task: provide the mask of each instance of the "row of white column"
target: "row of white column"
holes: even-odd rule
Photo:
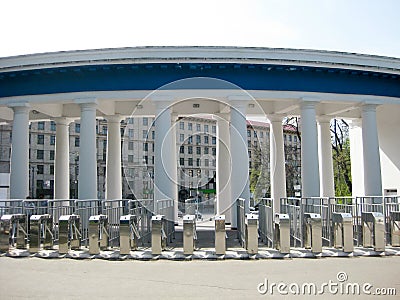
[[[249,200],[250,194],[248,177],[249,171],[247,145],[247,128],[245,114],[246,105],[242,101],[233,104],[229,114],[219,116],[217,123],[218,136],[217,153],[217,181],[218,213],[225,213],[234,226],[236,210],[231,204],[238,196]],[[319,118],[317,131],[316,102],[304,101],[301,105],[301,119],[302,197],[334,196],[334,187],[329,118]],[[156,101],[157,115],[155,125],[155,141],[154,194],[155,200],[166,199],[177,199],[177,168],[175,131],[171,123],[175,121],[168,101]],[[10,105],[14,112],[14,119],[12,137],[12,144],[10,188],[11,199],[22,199],[29,195],[29,142],[28,133],[30,104]],[[96,101],[80,103],[81,117],[80,163],[78,195],[80,199],[97,199],[96,128]],[[381,195],[382,191],[378,137],[376,119],[376,106],[368,104],[362,107],[362,124],[365,194],[370,195]],[[122,199],[120,116],[108,116],[108,123],[106,177],[106,199]],[[283,116],[269,116],[271,126],[270,130],[271,178],[271,195],[275,200],[275,208],[279,209],[279,199],[286,196],[285,160],[282,121]],[[65,118],[56,118],[55,195],[55,199],[69,199],[69,134],[68,130],[69,120]]]

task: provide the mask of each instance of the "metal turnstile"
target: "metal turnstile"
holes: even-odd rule
[[[391,245],[394,247],[400,247],[400,211],[392,211],[390,214],[391,234]]]
[[[152,244],[151,242],[152,248],[152,254],[155,255],[160,255],[163,250],[164,250],[166,246],[167,236],[166,236],[164,228],[165,220],[163,215],[157,215],[152,217],[151,222],[152,226],[151,235]]]
[[[290,219],[288,214],[282,214],[277,213],[275,216],[274,224],[275,228],[274,233],[274,247],[282,253],[286,254],[291,252],[290,251]]]
[[[22,214],[13,214],[11,215],[3,215],[0,220],[0,251],[7,252],[12,247],[16,246],[17,249],[27,249],[27,236],[28,238],[27,229],[26,215]]]
[[[246,244],[246,249],[248,254],[257,254],[258,252],[258,215],[254,214],[246,214],[245,223],[245,228],[246,232],[245,237],[246,241],[245,246]]]
[[[81,243],[80,220],[80,215],[64,215],[59,217],[59,254],[66,254],[70,250],[76,250],[80,249]]]
[[[47,214],[41,215],[32,215],[30,218],[30,229],[29,236],[30,234],[29,243],[29,252],[33,253],[37,253],[40,249],[42,243],[44,249],[51,249],[53,246],[53,241],[54,237],[53,232],[53,220],[51,215]]]
[[[129,255],[131,250],[137,250],[138,240],[140,237],[139,231],[136,224],[137,217],[134,215],[125,215],[120,217],[120,255]]]
[[[311,249],[312,252],[317,253],[322,252],[322,222],[320,214],[312,213],[304,213],[304,247],[307,249]]]
[[[226,252],[226,238],[225,219],[225,215],[220,215],[215,217],[215,250],[217,255],[224,255]]]
[[[188,255],[193,254],[195,246],[195,240],[197,240],[196,225],[196,220],[195,215],[185,215],[183,218],[183,246],[184,254]]]
[[[108,247],[108,236],[109,238],[108,229],[108,219],[107,215],[96,215],[89,218],[89,254],[99,254],[101,250],[106,250]]]
[[[334,248],[339,248],[346,252],[353,252],[354,248],[353,237],[353,216],[349,213],[339,213],[333,212],[332,215],[333,237],[334,244]]]
[[[385,251],[385,229],[384,214],[377,212],[362,212],[361,216],[363,237],[363,247],[373,247],[375,251]]]

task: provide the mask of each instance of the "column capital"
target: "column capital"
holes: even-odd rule
[[[19,103],[12,103],[8,104],[8,107],[12,109],[14,112],[15,113],[27,113],[29,112],[31,108],[30,109],[30,104],[26,102],[21,102]]]
[[[300,101],[299,106],[300,104],[300,109],[314,109],[316,105],[320,102],[318,99],[314,98],[301,98]]]
[[[268,119],[270,123],[275,122],[282,122],[285,117],[287,116],[283,114],[268,114],[267,116],[267,120]]]
[[[120,123],[123,118],[120,114],[117,114],[113,115],[106,115],[105,118],[107,121],[107,123]]]
[[[318,123],[330,123],[330,122],[332,118],[331,116],[323,115],[319,115],[321,116],[317,116],[317,119]]]
[[[64,125],[68,126],[73,120],[71,118],[63,117],[56,117],[51,119],[54,121],[58,126],[58,124],[63,125]]]
[[[74,100],[75,103],[80,105],[81,109],[94,109],[97,107],[98,103],[98,102],[96,98],[78,98]]]
[[[362,112],[375,112],[377,107],[380,105],[375,103],[374,103],[366,101],[367,102],[363,102],[361,106]]]

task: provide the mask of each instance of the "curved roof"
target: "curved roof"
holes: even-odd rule
[[[0,72],[20,71],[25,70],[84,65],[147,63],[194,63],[198,62],[219,63],[264,64],[282,64],[296,66],[306,66],[339,68],[387,73],[400,74],[400,59],[396,58],[350,53],[315,50],[272,48],[228,47],[171,47],[144,47],[86,50],[33,54],[0,58]]]

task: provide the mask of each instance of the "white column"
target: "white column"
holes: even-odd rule
[[[273,199],[274,209],[274,213],[280,213],[280,198],[286,197],[286,183],[285,160],[284,146],[283,133],[283,128],[282,124],[283,116],[275,115],[271,115],[267,117],[270,121],[270,171],[271,191],[271,195]]]
[[[330,117],[318,117],[318,139],[319,155],[320,177],[320,197],[335,197],[334,178],[333,166],[332,151],[331,136],[330,125]]]
[[[79,162],[78,199],[97,199],[97,165],[96,158],[97,160],[96,137],[96,109],[97,103],[94,102],[90,103],[81,103],[80,139]]]
[[[301,131],[302,135],[301,144],[301,160],[302,182],[302,197],[320,197],[319,176],[318,149],[318,143],[315,108],[316,102],[310,101],[302,101],[300,105],[301,111]]]
[[[25,103],[20,104],[10,105],[13,110],[14,114],[12,132],[12,140],[11,163],[10,170],[11,168],[10,181],[10,199],[25,199],[29,194],[29,109],[29,105]]]
[[[364,170],[363,147],[362,134],[361,119],[356,120],[351,120],[349,131],[350,147],[351,170],[352,182],[352,196],[354,197],[361,196],[365,195],[364,184]]]
[[[66,118],[60,118],[55,118],[56,126],[56,133],[55,156],[54,191],[54,199],[69,199],[70,195],[70,184],[69,180],[70,176],[69,163],[69,125],[70,121]]]
[[[380,161],[379,144],[377,127],[376,116],[376,109],[377,105],[370,104],[366,104],[362,106],[362,131],[363,145],[364,167],[364,182],[365,192],[366,196],[382,196],[382,191],[381,166]]]
[[[156,106],[155,133],[155,149],[154,156],[155,154],[154,175],[154,201],[165,199],[174,199],[175,195],[174,191],[176,183],[176,174],[176,164],[173,160],[173,149],[175,149],[172,136],[174,131],[171,128],[171,109],[168,105],[171,103],[168,101],[154,101]],[[175,216],[165,216],[173,220]]]
[[[231,187],[232,163],[230,153],[230,139],[229,118],[229,114],[220,114],[217,118],[217,158],[216,156],[217,164],[216,172],[217,208],[217,214],[220,215],[224,214],[228,224],[231,222],[231,208],[233,201],[231,194]]]
[[[231,126],[230,127],[230,147],[232,162],[231,185],[231,194],[232,201],[234,204],[237,198],[244,198],[247,202],[246,207],[249,207],[250,196],[249,181],[249,161],[248,152],[247,129],[246,116],[245,118],[246,108],[246,103],[241,101],[231,101],[232,105],[230,115]],[[233,205],[231,211],[231,226],[235,228],[237,225],[237,210],[236,205]]]
[[[113,116],[107,116],[107,143],[106,166],[106,177],[105,198],[111,200],[118,199],[122,199],[122,185],[121,162],[121,137],[120,124],[121,118],[118,114]]]

